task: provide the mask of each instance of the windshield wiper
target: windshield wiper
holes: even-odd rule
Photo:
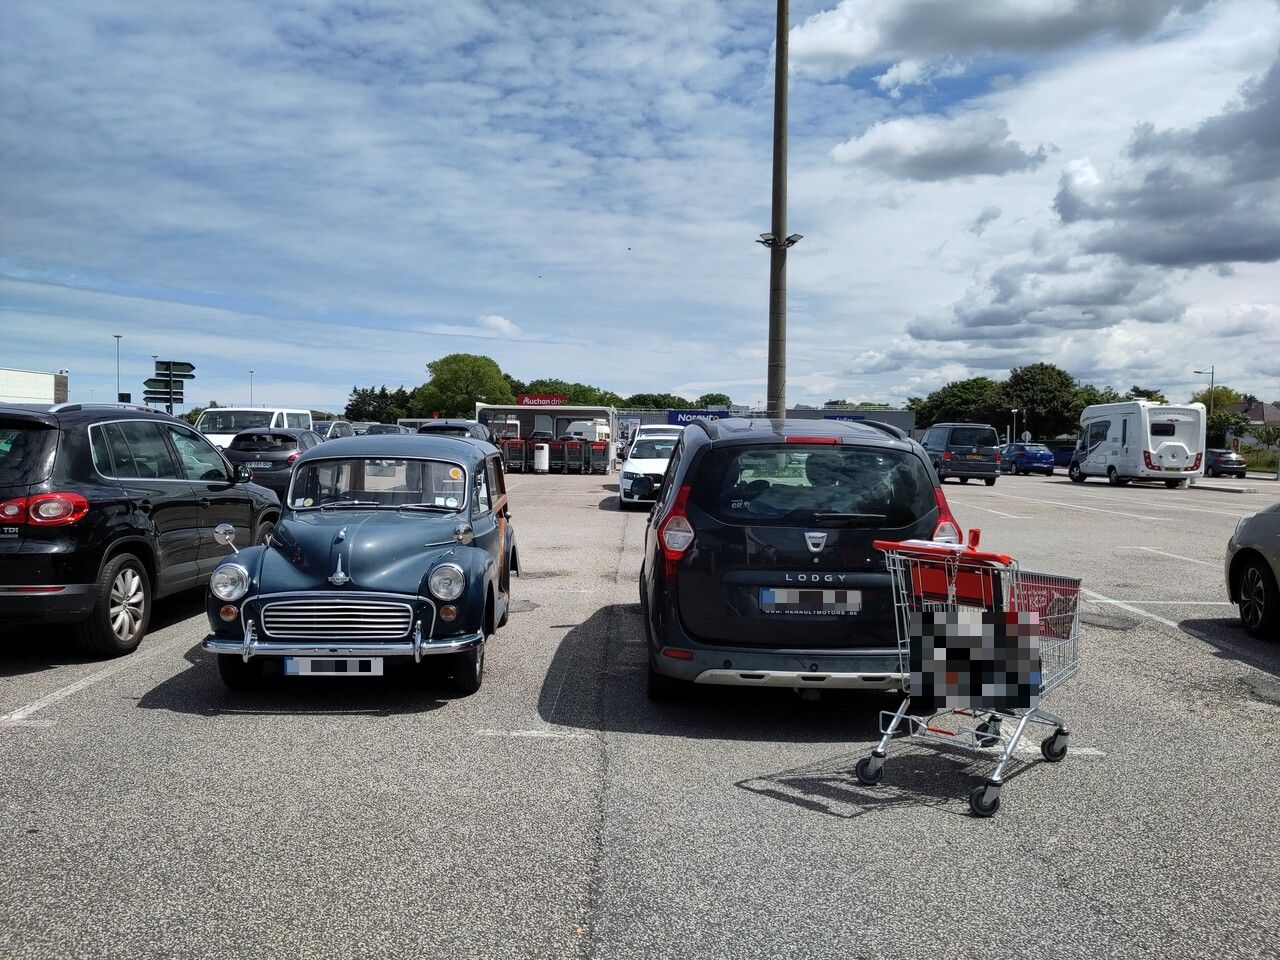
[[[836,522],[845,521],[853,524],[868,523],[881,524],[887,519],[887,515],[879,514],[840,512],[816,512],[812,514],[814,522]]]
[[[398,509],[421,510],[425,510],[445,512],[457,512],[457,508],[449,507],[433,504],[418,503],[416,504],[402,504],[398,505]]]
[[[330,501],[319,504],[321,509],[328,508],[351,507],[377,507],[381,505],[376,501],[368,501],[348,500]]]

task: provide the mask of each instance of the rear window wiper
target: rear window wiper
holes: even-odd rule
[[[879,514],[840,512],[813,512],[812,517],[815,522],[847,522],[851,524],[880,524],[887,520],[887,515]]]

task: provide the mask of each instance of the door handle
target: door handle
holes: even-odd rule
[[[197,502],[201,509],[208,509],[211,503],[210,499],[206,497],[200,498]]]

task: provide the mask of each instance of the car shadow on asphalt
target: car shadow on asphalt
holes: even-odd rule
[[[1237,661],[1280,678],[1280,646],[1277,642],[1258,639],[1249,635],[1237,617],[1215,618],[1186,619],[1179,622],[1178,627],[1184,633],[1214,648],[1217,656]]]
[[[0,646],[0,677],[13,677],[40,672],[67,665],[101,662],[109,658],[83,652],[76,644],[72,626],[37,624],[18,624],[6,630]],[[203,588],[181,592],[157,601],[153,608],[147,637],[143,638],[140,649],[145,651],[150,637],[167,628],[202,613],[204,609],[204,592]]]
[[[393,716],[427,713],[444,706],[458,697],[446,689],[447,678],[443,665],[395,665],[382,677],[349,678],[327,677],[316,678],[284,677],[281,665],[270,658],[260,684],[248,690],[230,690],[221,682],[214,654],[205,653],[197,642],[183,653],[190,667],[156,685],[138,700],[137,707],[208,717],[222,715],[338,715]]]

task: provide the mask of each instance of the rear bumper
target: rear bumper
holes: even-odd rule
[[[987,463],[968,463],[958,460],[938,463],[937,472],[940,479],[951,478],[987,478],[998,477],[1001,467],[993,462]]]
[[[813,673],[790,670],[735,670],[713,669],[705,670],[694,679],[694,683],[712,685],[778,687],[794,689],[901,689],[905,675],[899,671],[899,663],[895,654],[891,671],[867,671],[863,670]]]
[[[92,611],[95,600],[95,584],[41,585],[0,585],[0,619],[11,621],[54,623],[72,623],[86,618]]]

